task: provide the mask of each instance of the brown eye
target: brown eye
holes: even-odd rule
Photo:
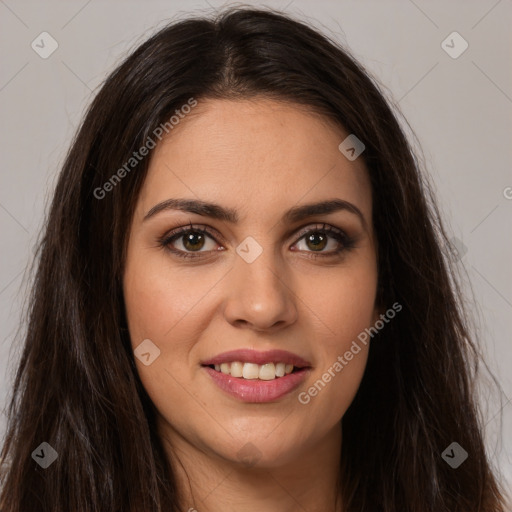
[[[160,241],[160,245],[175,254],[182,257],[201,257],[206,255],[204,253],[216,250],[218,245],[212,234],[209,234],[208,230],[200,228],[188,228],[180,228],[168,234]]]
[[[308,247],[315,251],[321,251],[327,246],[328,238],[326,235],[320,232],[315,232],[310,234],[305,237],[306,243]]]
[[[333,256],[338,254],[353,247],[354,242],[346,233],[339,229],[323,223],[323,225],[315,226],[315,229],[306,230],[302,232],[302,237],[296,242],[297,250],[309,253],[313,256]]]
[[[195,232],[191,232],[185,235],[181,235],[183,241],[182,243],[186,250],[195,251],[199,250],[203,247],[205,242],[205,236],[201,233]]]

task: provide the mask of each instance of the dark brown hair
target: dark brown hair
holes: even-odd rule
[[[371,345],[366,372],[356,397],[343,418],[342,485],[345,510],[361,512],[503,512],[503,498],[485,452],[480,415],[473,386],[480,355],[468,329],[448,253],[446,235],[416,156],[376,81],[341,46],[308,25],[276,11],[233,7],[210,18],[191,18],[173,22],[144,42],[108,77],[91,104],[63,165],[37,253],[37,267],[28,316],[27,330],[9,411],[9,426],[1,456],[12,461],[2,480],[1,512],[80,511],[162,512],[179,510],[177,487],[156,430],[154,408],[138,378],[126,323],[121,284],[127,240],[133,211],[151,158],[144,159],[101,200],[94,195],[170,115],[192,97],[197,100],[221,98],[234,100],[260,96],[302,105],[330,119],[363,141],[366,147],[363,156],[372,183],[374,228],[378,239],[379,303],[388,306],[398,301],[404,308]],[[43,471],[31,457],[32,451],[45,440],[58,452],[58,460]],[[455,471],[442,459],[441,453],[454,440],[470,454]]]

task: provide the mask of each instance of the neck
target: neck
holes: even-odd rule
[[[199,449],[166,424],[160,424],[159,428],[180,494],[181,509],[190,512],[217,512],[229,510],[244,510],[244,512],[294,512],[298,510],[321,510],[327,512],[341,512],[341,497],[339,493],[339,465],[341,449],[341,426],[338,424],[318,442],[302,448],[295,454],[291,455],[286,463],[279,465],[257,462],[253,465],[219,456],[214,452]]]

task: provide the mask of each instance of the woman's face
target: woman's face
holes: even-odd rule
[[[320,117],[292,105],[264,99],[248,101],[204,100],[156,146],[136,208],[130,233],[124,279],[124,291],[130,335],[140,378],[158,412],[159,430],[169,442],[193,448],[212,457],[269,467],[292,462],[311,450],[337,442],[340,420],[353,399],[365,369],[368,347],[357,337],[379,317],[375,304],[377,281],[376,249],[372,227],[372,202],[370,182],[362,158],[349,161],[337,147],[349,135]],[[337,208],[322,208],[321,203],[339,201]]]

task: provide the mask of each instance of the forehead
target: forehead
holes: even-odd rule
[[[148,172],[139,201],[140,207],[147,212],[155,203],[173,197],[184,197],[209,200],[240,210],[242,219],[246,213],[257,211],[260,216],[276,214],[296,204],[337,197],[354,203],[370,217],[371,211],[371,189],[367,171],[362,158],[350,162],[337,147],[350,134],[325,117],[309,112],[299,105],[259,98],[250,100],[203,100],[154,148]]]

